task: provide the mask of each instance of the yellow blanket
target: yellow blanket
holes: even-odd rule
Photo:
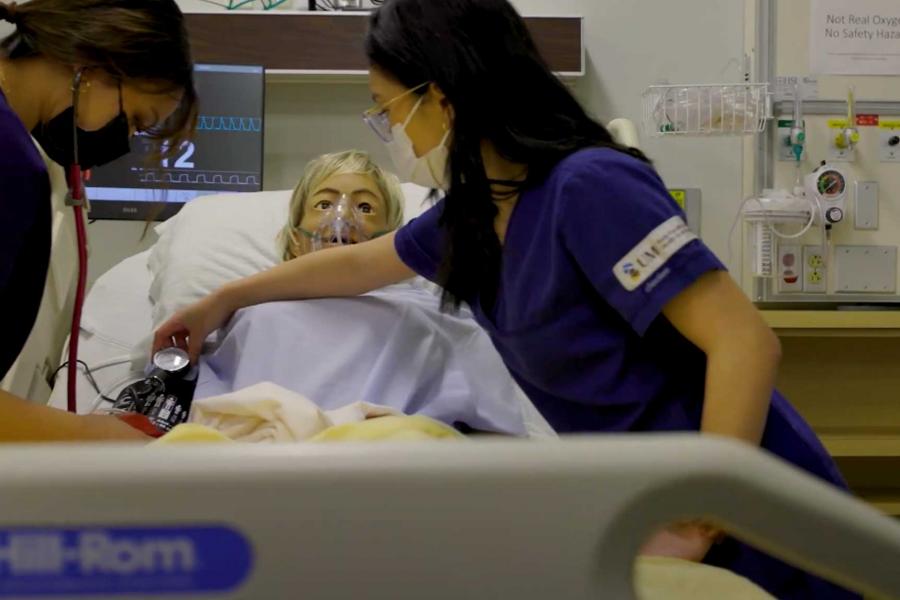
[[[702,564],[671,558],[648,556],[640,556],[636,561],[634,577],[636,596],[639,600],[688,600],[711,599],[744,600],[775,600],[774,598],[749,580],[726,570]]]
[[[332,441],[377,441],[458,440],[466,438],[454,429],[435,420],[419,415],[414,416],[385,416],[330,427],[313,436],[309,441],[317,442]],[[155,444],[233,442],[230,438],[212,428],[192,423],[187,423],[178,426],[155,442]]]

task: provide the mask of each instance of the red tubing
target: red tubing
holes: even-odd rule
[[[87,238],[82,201],[83,197],[83,186],[81,169],[74,164],[69,170],[68,175],[70,193],[75,203],[73,207],[74,213],[78,254],[78,276],[75,300],[73,311],[68,353],[67,380],[67,408],[70,413],[77,413],[76,389],[78,360],[78,345],[82,312],[84,303],[87,274]]]

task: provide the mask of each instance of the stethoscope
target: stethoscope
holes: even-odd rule
[[[67,185],[68,189],[64,205],[73,207],[76,231],[76,240],[78,255],[78,274],[68,349],[67,382],[67,410],[72,413],[77,413],[77,397],[76,393],[79,333],[85,297],[88,262],[88,249],[85,219],[85,210],[89,210],[89,204],[84,185],[84,174],[81,168],[78,143],[78,115],[79,95],[83,74],[83,68],[73,77],[73,163],[66,170]],[[161,369],[175,371],[183,367],[185,363],[189,364],[187,353],[179,349],[171,348],[158,352],[153,361]],[[181,360],[177,369],[167,367],[168,363],[176,359]]]
[[[78,276],[68,349],[67,384],[67,410],[72,413],[77,413],[76,382],[77,384],[78,345],[82,312],[84,303],[87,274],[88,249],[84,210],[90,207],[85,193],[83,172],[80,166],[78,143],[78,111],[79,95],[84,69],[76,71],[73,81],[73,164],[68,167],[66,171],[68,190],[65,201],[65,205],[73,207],[76,232],[76,240],[78,256]]]

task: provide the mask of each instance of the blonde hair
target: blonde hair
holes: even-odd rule
[[[381,169],[366,152],[355,150],[321,155],[308,163],[300,180],[295,188],[290,202],[288,222],[277,237],[282,249],[282,257],[285,262],[299,256],[297,245],[292,241],[305,213],[307,200],[321,183],[335,175],[351,174],[366,175],[373,179],[385,203],[387,211],[387,228],[392,231],[398,229],[403,223],[403,194],[398,177]]]

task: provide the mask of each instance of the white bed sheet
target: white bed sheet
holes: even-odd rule
[[[99,388],[104,395],[115,398],[125,386],[143,377],[145,366],[149,358],[151,333],[153,329],[153,304],[149,296],[153,278],[148,266],[148,259],[153,250],[149,249],[124,260],[99,277],[86,298],[79,341],[79,359],[88,365]],[[555,433],[522,391],[516,387],[516,401],[522,403],[529,437],[545,439],[556,437]],[[80,367],[76,390],[78,414],[85,414],[104,404]],[[59,373],[49,401],[49,405],[63,409],[67,408],[67,369],[62,369]],[[64,347],[60,364],[67,359],[67,348]]]
[[[123,260],[98,279],[87,296],[83,312],[81,332],[79,338],[79,358],[91,368],[96,381],[103,392],[113,397],[129,382],[141,377],[143,365],[146,361],[144,342],[152,328],[152,304],[149,297],[149,290],[152,278],[147,266],[149,250]],[[78,413],[88,412],[98,395],[81,371],[77,381]],[[53,407],[67,408],[67,371],[63,368],[58,375],[49,403]],[[100,366],[111,361],[121,362],[94,370],[94,366]],[[67,349],[64,349],[60,364],[67,359]]]

